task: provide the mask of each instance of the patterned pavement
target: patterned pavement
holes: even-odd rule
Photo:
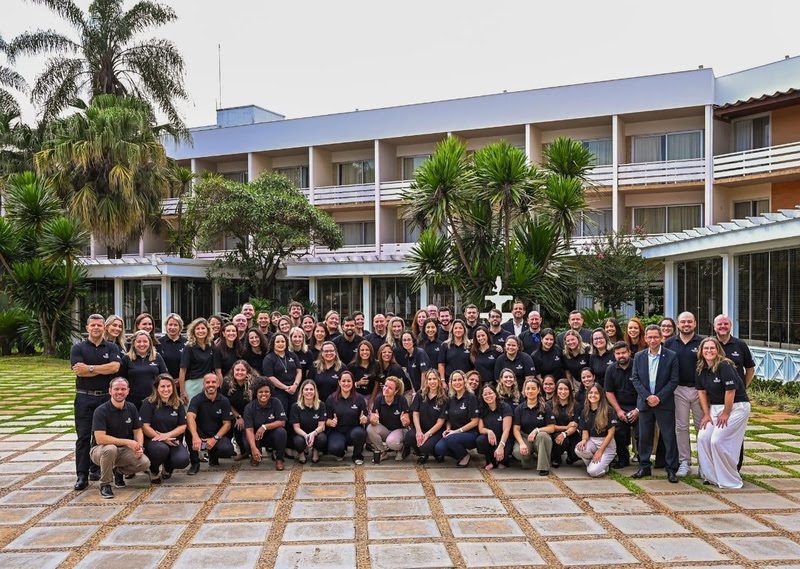
[[[111,501],[101,499],[95,482],[86,492],[74,492],[73,436],[71,415],[72,381],[65,363],[39,359],[0,359],[0,567],[94,567],[111,562],[130,567],[310,567],[345,568],[478,567],[619,567],[800,567],[800,417],[775,416],[752,419],[748,433],[745,488],[738,491],[714,491],[691,476],[675,486],[662,478],[632,481],[630,468],[598,481],[588,478],[581,468],[564,466],[545,477],[515,468],[487,473],[476,466],[458,470],[450,464],[418,467],[410,460],[357,467],[325,458],[317,465],[288,463],[286,472],[275,472],[268,461],[258,468],[226,461],[211,471],[205,463],[200,474],[191,478],[180,472],[159,487],[151,487],[145,476],[139,475]]]

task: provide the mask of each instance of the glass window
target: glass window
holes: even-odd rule
[[[279,305],[284,307],[294,300],[302,302],[307,301],[309,297],[309,285],[307,280],[299,279],[287,279],[285,280],[277,280],[275,284],[272,296]]]
[[[337,185],[348,185],[374,183],[375,179],[374,174],[374,160],[365,160],[336,164]]]
[[[637,163],[661,161],[666,159],[665,142],[663,135],[649,135],[647,136],[635,136],[633,139],[633,161]]]
[[[317,279],[317,304],[319,308],[319,319],[323,318],[326,313],[331,310],[335,310],[343,316],[352,314],[355,310],[362,310],[362,299],[363,281],[361,277],[351,278]]]
[[[199,317],[207,317],[212,314],[213,309],[212,294],[212,286],[210,281],[203,279],[173,278],[171,282],[171,303],[172,312],[179,314],[186,324]]]
[[[653,207],[651,208],[634,208],[634,227],[639,228],[646,234],[657,234],[666,232],[666,208],[662,207]]]
[[[722,288],[722,260],[718,257],[711,258],[681,262],[677,263],[677,284],[678,312],[687,311],[691,312],[696,316],[699,334],[708,335],[713,331],[713,318],[722,312],[721,292]]]
[[[220,284],[220,305],[222,313],[226,314],[230,314],[251,298],[255,296],[247,280],[223,280]],[[209,311],[207,316],[211,315],[211,311]]]
[[[227,180],[228,180],[240,183],[247,183],[248,179],[247,171],[239,171],[235,172],[226,172],[220,173],[221,176]]]
[[[694,228],[702,225],[702,206],[698,205],[676,205],[678,206],[634,208],[634,226],[639,227],[647,234],[655,234],[681,231]]]
[[[608,165],[612,164],[612,140],[609,138],[606,139],[588,140],[582,142],[585,148],[593,154],[593,160],[591,163],[592,166],[604,165]]]
[[[669,206],[667,209],[667,227],[668,232],[676,232],[694,228],[702,225],[701,205],[681,205],[679,206]]]
[[[338,223],[341,229],[344,237],[344,245],[366,245],[375,243],[375,222],[356,222]]]
[[[372,314],[382,313],[384,314],[391,313],[404,318],[408,323],[419,306],[419,293],[412,290],[412,278],[373,278],[371,290],[372,308]]]
[[[419,226],[407,220],[403,220],[403,243],[414,243],[418,241],[421,233],[421,230]]]
[[[751,216],[758,216],[763,214],[769,212],[769,199],[763,199],[759,200],[751,200],[734,203],[734,219],[742,219]]]
[[[127,325],[131,326],[139,314],[146,312],[151,314],[153,318],[156,331],[161,329],[161,280],[137,280],[124,280],[123,312],[122,316]]]
[[[79,300],[79,325],[82,327],[85,322],[87,317],[91,314],[100,314],[106,317],[114,313],[114,280],[89,280],[87,283],[88,290],[86,295]]]
[[[770,145],[770,116],[763,116],[761,117],[743,119],[735,121],[733,125],[734,129],[734,151],[738,152],[762,148],[766,147]]]
[[[450,307],[454,314],[460,314],[460,308],[456,304],[456,297],[454,291],[451,287],[444,285],[434,285],[429,283],[428,289],[429,293],[429,304],[433,304],[440,308],[444,306]]]
[[[430,157],[429,153],[424,155],[420,155],[402,158],[402,180],[413,180],[416,171],[422,163]]]
[[[581,222],[576,229],[576,236],[585,237],[602,235],[612,231],[613,225],[613,214],[611,209],[601,209],[584,212],[581,217]]]
[[[667,160],[679,160],[699,158],[703,156],[703,143],[701,130],[692,132],[678,133],[670,133],[666,135],[667,147]]]
[[[309,170],[308,166],[298,166],[294,167],[276,168],[275,172],[282,174],[288,178],[296,188],[300,189],[309,187]]]

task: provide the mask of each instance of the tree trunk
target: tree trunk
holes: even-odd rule
[[[55,356],[55,346],[51,339],[51,332],[50,328],[47,324],[46,319],[40,316],[39,320],[42,338],[43,346],[43,355],[48,356]]]

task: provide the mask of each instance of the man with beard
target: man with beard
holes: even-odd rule
[[[531,311],[528,315],[527,329],[522,332],[520,336],[522,343],[524,352],[531,355],[538,350],[541,344],[541,330],[542,319],[540,313],[537,311]]]
[[[203,391],[191,399],[187,412],[187,446],[189,446],[191,466],[186,474],[193,475],[198,474],[200,465],[199,452],[207,449],[209,456],[209,466],[219,466],[219,458],[228,458],[234,455],[234,451],[230,438],[225,436],[229,431],[233,422],[233,417],[230,401],[218,392],[219,386],[216,374],[210,373],[203,376]]]
[[[520,336],[525,329],[525,323],[524,319],[525,313],[525,304],[520,300],[518,299],[513,302],[512,309],[512,318],[507,321],[508,322],[503,323],[502,328],[508,331],[512,335]]]
[[[490,343],[499,346],[503,348],[506,340],[509,336],[513,336],[514,334],[501,326],[502,312],[494,307],[488,312],[489,328],[489,337]]]
[[[351,316],[346,316],[343,321],[342,330],[341,335],[333,339],[333,342],[336,346],[339,358],[345,365],[349,365],[353,359],[359,343],[365,339],[356,334],[356,326],[355,319]]]
[[[303,311],[303,307],[301,303],[297,301],[291,301],[288,307],[289,317],[292,323],[292,327],[301,327],[302,321]]]
[[[637,401],[637,393],[631,381],[632,370],[630,348],[623,340],[613,345],[613,352],[615,360],[606,370],[604,384],[607,400],[614,410],[619,422],[616,428],[614,437],[617,449],[617,459],[616,468],[623,468],[630,465],[630,447],[633,433],[637,427],[639,412],[636,407]]]
[[[372,332],[368,334],[366,338],[373,346],[373,353],[377,354],[379,347],[386,343],[387,327],[387,320],[384,314],[378,313],[373,318],[372,324],[373,322]]]
[[[479,319],[479,311],[476,305],[470,304],[464,308],[465,324],[468,339],[472,340],[473,338],[476,327],[480,324]]]
[[[449,339],[452,323],[452,311],[450,307],[444,306],[439,309],[439,320],[440,324],[437,339],[441,342],[445,342]]]

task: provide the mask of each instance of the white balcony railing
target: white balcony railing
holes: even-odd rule
[[[169,216],[177,214],[177,210],[178,198],[166,198],[162,200],[162,209],[163,215],[167,215]]]
[[[619,165],[618,176],[620,185],[672,184],[699,181],[703,181],[705,177],[705,166],[704,159],[688,159],[686,160],[679,160],[639,163],[623,164]]]
[[[364,245],[346,245],[333,251],[326,247],[319,246],[315,248],[316,255],[332,255],[336,256],[341,255],[375,254],[376,250],[376,244],[366,244]]]
[[[401,180],[395,181],[381,182],[380,187],[381,201],[400,201],[404,192],[410,188],[412,181],[410,180]]]
[[[381,246],[381,256],[404,256],[408,254],[415,243],[382,243]]]
[[[770,173],[775,171],[796,168],[800,168],[800,142],[786,144],[758,149],[719,155],[714,157],[714,179],[720,179]]]
[[[593,167],[589,172],[586,177],[588,181],[597,186],[611,186],[613,182],[613,165],[602,165]]]
[[[314,204],[319,206],[374,202],[375,198],[375,183],[367,184],[342,185],[334,186],[322,186],[314,188]]]

